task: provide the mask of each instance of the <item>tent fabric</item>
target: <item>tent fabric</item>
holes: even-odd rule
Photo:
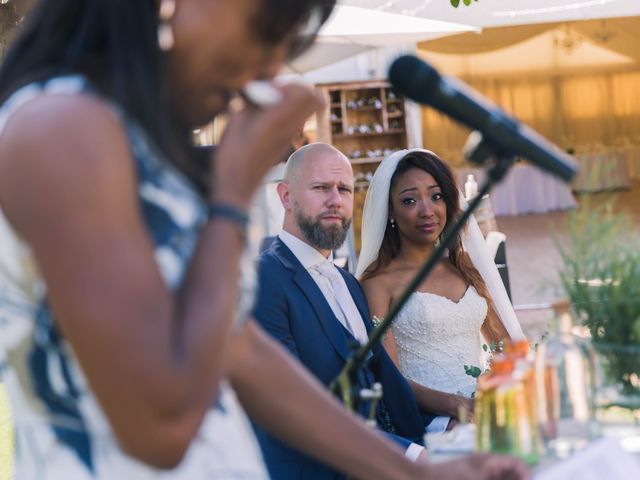
[[[540,25],[530,25],[514,27],[504,27],[484,29],[481,35],[466,33],[454,35],[447,38],[420,42],[417,47],[422,50],[446,54],[474,54],[492,51],[508,47],[520,42],[522,42],[556,27],[559,24],[544,24]]]
[[[589,38],[595,43],[616,53],[621,54],[640,62],[640,50],[638,47],[640,44],[640,16],[636,17],[630,17],[591,21],[587,22],[578,22],[570,25],[579,33]]]
[[[578,21],[607,18],[615,18],[640,15],[640,3],[636,0],[478,0],[467,7],[462,5],[458,8],[452,8],[447,0],[372,0],[338,0],[340,4],[349,5],[434,19],[456,22],[480,27],[484,29],[503,26],[528,25],[561,22]]]
[[[426,58],[445,74],[460,76],[467,78],[507,75],[517,75],[553,72],[557,74],[570,71],[638,65],[635,61],[627,56],[618,54],[598,43],[594,43],[588,38],[565,26],[547,31],[526,40],[507,47],[485,52],[466,54],[443,54],[422,50]]]
[[[564,23],[551,23],[510,27],[501,27],[484,29],[481,35],[470,33],[463,33],[444,38],[420,42],[418,46],[422,50],[447,54],[473,54],[489,52],[508,47],[530,39],[542,33],[563,28],[568,28],[572,31],[583,36],[593,43],[597,45],[640,62],[640,51],[637,47],[640,43],[640,17],[625,17],[620,18]]]
[[[609,71],[595,71],[563,74],[533,75],[468,79],[469,85],[561,147],[575,150],[579,153],[607,149],[640,145],[640,68]],[[470,131],[430,108],[423,108],[422,113],[424,147],[438,152],[451,163],[459,165],[465,164],[460,153]]]
[[[478,32],[480,28],[461,24],[368,9],[342,5],[338,5],[328,20],[320,30],[315,45],[305,54],[289,63],[287,73],[296,73],[300,74],[311,71],[378,47],[414,45],[418,42],[430,39],[440,38],[461,32],[471,31]]]
[[[636,48],[640,43],[640,16],[576,22],[485,29],[481,35],[461,34],[419,44],[419,53],[444,73],[460,76],[474,88],[560,146],[583,151],[613,147],[623,144],[640,145],[640,51]],[[427,108],[422,111],[424,143],[427,147],[441,152],[455,163],[463,163],[460,152],[469,132],[433,110]]]

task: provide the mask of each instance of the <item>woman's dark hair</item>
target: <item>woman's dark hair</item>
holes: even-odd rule
[[[14,90],[28,83],[63,74],[80,73],[87,75],[103,93],[111,97],[144,126],[154,138],[162,138],[163,123],[167,121],[166,80],[163,74],[163,58],[157,46],[157,14],[154,0],[38,0],[28,15],[15,40],[7,52],[0,71],[0,101],[4,101]]]
[[[187,127],[176,128],[169,106],[164,56],[157,46],[158,13],[156,0],[38,0],[22,26],[12,46],[8,49],[0,70],[0,103],[7,99],[16,89],[31,82],[69,73],[82,73],[91,80],[101,93],[111,98],[142,125],[162,150],[176,161],[176,150],[185,149],[191,137]],[[262,14],[255,19],[255,26],[266,42],[278,42],[286,37],[293,28],[301,24],[311,16],[311,12],[317,10],[321,21],[327,20],[336,0],[263,0]],[[316,35],[313,31],[306,39],[310,40]]]
[[[304,22],[313,22],[305,29],[305,33],[294,40],[289,53],[289,58],[294,58],[304,52],[313,42],[319,29],[332,13],[336,0],[263,0],[263,10],[260,16],[256,20],[256,27],[259,34],[266,42],[277,43],[290,34],[293,26],[299,25]]]
[[[446,207],[446,224],[448,225],[461,213],[458,190],[453,173],[447,164],[432,152],[415,151],[407,154],[400,160],[390,181],[389,202],[389,211],[392,211],[391,193],[401,176],[412,169],[418,169],[424,171],[433,177],[440,188]],[[449,261],[459,271],[466,283],[473,286],[476,290],[487,302],[489,311],[493,311],[494,315],[489,315],[485,321],[485,325],[494,337],[499,338],[499,331],[494,323],[497,319],[493,302],[483,279],[464,250],[460,234],[458,234],[449,250]],[[400,236],[397,228],[393,228],[388,220],[378,256],[376,260],[364,273],[362,280],[373,277],[380,270],[386,267],[398,254],[400,250]]]

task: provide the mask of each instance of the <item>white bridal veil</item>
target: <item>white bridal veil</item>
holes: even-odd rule
[[[417,151],[432,153],[427,150],[419,149],[397,151],[385,158],[378,167],[369,185],[365,201],[362,219],[362,244],[355,274],[359,280],[365,271],[377,258],[382,242],[388,219],[389,192],[391,179],[399,161],[409,153]],[[514,341],[526,338],[519,323],[493,259],[488,252],[485,240],[474,217],[471,216],[461,234],[463,246],[473,264],[484,280],[495,306],[497,313],[510,336]],[[466,208],[466,202],[461,193],[460,198],[461,208]]]

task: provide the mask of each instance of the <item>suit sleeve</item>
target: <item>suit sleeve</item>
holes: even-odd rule
[[[262,258],[258,264],[258,291],[253,312],[254,317],[259,325],[268,333],[286,347],[288,351],[298,358],[299,356],[294,338],[292,334],[289,319],[289,306],[285,291],[283,278],[278,273],[277,268],[267,259]]]

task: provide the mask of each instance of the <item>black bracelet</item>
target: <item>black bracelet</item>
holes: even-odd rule
[[[245,241],[247,237],[247,231],[250,219],[248,213],[244,210],[230,204],[222,203],[213,203],[208,206],[207,215],[208,220],[216,219],[224,219],[232,222],[240,228],[240,235]]]

